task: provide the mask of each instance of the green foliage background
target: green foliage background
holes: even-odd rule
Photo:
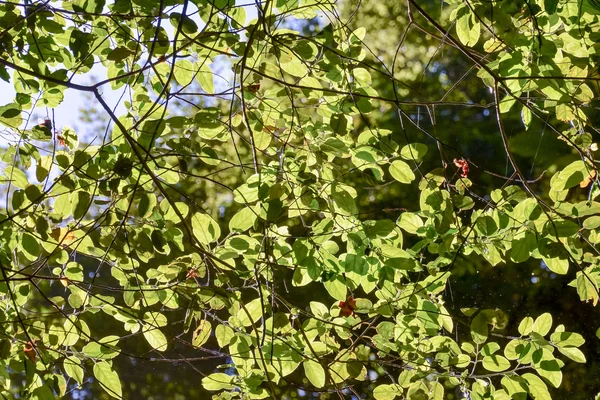
[[[0,107],[2,130],[0,237],[0,387],[3,398],[289,398],[526,399],[593,398],[600,390],[594,379],[598,371],[598,328],[600,213],[597,161],[600,6],[595,0],[344,2],[280,0],[241,5],[227,0],[0,2],[0,78],[14,85],[15,101]],[[78,91],[94,101],[84,115],[91,122],[89,132],[74,132],[54,110],[63,100],[65,91]],[[107,88],[122,92],[123,115],[116,115],[102,95]],[[90,77],[95,64],[102,65],[106,76],[86,85],[74,76]],[[34,121],[35,112],[46,114],[46,120]]]

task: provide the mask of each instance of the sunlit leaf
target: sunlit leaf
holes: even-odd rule
[[[412,182],[416,178],[412,170],[408,164],[400,160],[395,160],[390,166],[390,173],[394,179],[402,183],[406,183],[407,184]]]
[[[110,396],[118,399],[122,398],[122,392],[121,383],[118,375],[115,371],[110,364],[105,361],[100,361],[94,365],[93,370],[94,377],[96,378],[103,388]]]
[[[209,244],[217,240],[221,236],[221,231],[219,226],[210,215],[200,213],[196,213],[192,218],[192,225],[195,237],[200,243],[205,244]]]
[[[210,337],[212,331],[210,322],[206,320],[201,320],[199,323],[197,328],[193,331],[192,345],[196,347],[200,347],[207,342]]]
[[[318,362],[311,360],[306,360],[302,363],[307,378],[315,387],[320,388],[324,387],[326,378],[325,371],[322,366]]]

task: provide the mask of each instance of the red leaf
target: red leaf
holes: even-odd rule
[[[255,94],[260,88],[260,82],[258,82],[246,86],[246,91],[247,89],[250,93]]]
[[[344,301],[340,301],[339,305],[340,309],[340,315],[344,317],[347,317],[351,315],[354,315],[354,311],[356,308],[356,300],[351,296],[350,296],[346,299],[345,303]]]
[[[469,167],[468,163],[464,158],[458,159],[455,158],[453,161],[456,167],[462,169],[461,177],[466,178],[468,175],[469,171]]]
[[[186,276],[186,279],[191,279],[195,278],[199,276],[196,270],[194,269],[190,269],[192,270],[189,270]]]

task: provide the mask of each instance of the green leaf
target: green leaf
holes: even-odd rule
[[[333,114],[330,118],[330,127],[332,128],[333,132],[340,135],[345,135],[347,132],[349,123],[345,114]]]
[[[483,346],[480,352],[482,355],[486,356],[490,356],[492,355],[500,349],[500,345],[498,343],[494,342],[489,342]]]
[[[427,146],[423,144],[419,143],[413,143],[406,145],[401,149],[400,153],[401,157],[407,160],[419,160],[424,157],[428,150]]]
[[[249,207],[245,207],[236,213],[231,219],[229,223],[229,228],[231,232],[244,232],[252,227],[256,219],[256,214],[254,210]]]
[[[531,125],[532,118],[532,114],[531,110],[527,107],[524,106],[521,111],[521,119],[524,125],[526,130],[528,130]]]
[[[518,329],[519,333],[523,336],[529,335],[533,330],[533,327],[534,321],[532,317],[527,317],[523,319],[519,325]]]
[[[329,312],[328,308],[322,303],[311,301],[309,305],[312,312],[314,316],[318,318],[325,319]]]
[[[402,391],[399,385],[391,384],[383,384],[377,386],[373,391],[373,397],[377,400],[393,400],[396,396],[401,395]]]
[[[209,66],[207,60],[204,60],[196,64],[200,66],[197,72],[196,78],[205,92],[209,94],[213,94],[215,93],[214,89],[214,85],[213,78],[214,75]]]
[[[556,12],[559,1],[560,0],[544,0],[544,7],[547,14],[553,14]]]
[[[256,322],[262,317],[263,309],[260,297],[251,301],[245,305],[245,308],[240,308],[237,314],[238,319],[242,326],[246,326],[247,327],[252,325],[252,322]]]
[[[549,350],[544,348],[540,348],[533,353],[533,364],[535,369],[540,376],[548,380],[554,387],[558,388],[562,381],[562,373],[560,369],[560,365]]]
[[[403,161],[399,160],[395,160],[390,166],[389,171],[393,178],[402,183],[408,184],[412,182],[415,178],[415,176],[409,165]]]
[[[26,174],[18,168],[11,167],[13,166],[9,166],[5,168],[4,173],[6,180],[11,182],[12,186],[19,188],[24,189],[30,184]]]
[[[482,365],[485,369],[492,372],[497,372],[504,371],[510,368],[510,361],[504,357],[499,355],[492,355],[490,356],[484,356]]]
[[[511,360],[515,360],[519,359],[521,363],[522,362],[526,362],[523,359],[531,355],[532,351],[532,344],[524,339],[512,339],[506,346],[504,350],[504,354],[507,359]]]
[[[325,372],[322,366],[318,362],[308,359],[310,360],[304,360],[302,364],[307,378],[316,388],[321,388],[325,386],[325,381],[326,377]]]
[[[125,47],[121,46],[119,46],[114,49],[107,54],[106,58],[111,61],[120,62],[134,53]]]
[[[119,353],[118,349],[116,346],[119,340],[119,336],[108,336],[101,339],[97,342],[91,342],[83,347],[82,352],[86,355],[93,358],[110,359],[116,357]]]
[[[146,325],[144,329],[143,334],[146,339],[152,348],[159,351],[164,351],[167,349],[168,343],[166,336],[158,328],[154,328],[150,326]]]
[[[138,211],[138,215],[142,218],[148,218],[153,212],[155,205],[156,207],[157,201],[156,196],[152,193],[142,193],[139,203]]]
[[[351,254],[347,254],[344,263],[346,273],[347,272],[353,272],[359,275],[365,275],[369,272],[369,267],[364,257],[359,255]]]
[[[515,376],[504,376],[501,381],[502,385],[506,390],[511,397],[509,398],[516,400],[527,400],[528,387],[525,381],[519,377]]]
[[[557,347],[558,351],[562,354],[574,361],[580,363],[586,363],[586,358],[582,351],[575,347]]]
[[[81,361],[77,358],[73,356],[67,356],[63,361],[63,366],[67,375],[72,378],[81,385],[83,382],[84,372],[81,366]]]
[[[429,392],[429,398],[432,400],[444,400],[444,386],[438,381],[433,381],[435,382],[431,382],[431,386]]]
[[[188,60],[184,59],[180,59],[176,61],[174,71],[173,71],[175,79],[183,88],[189,85],[193,79],[194,72],[193,69],[193,64]]]
[[[335,299],[341,301],[345,301],[347,297],[347,287],[345,282],[343,278],[337,275],[335,278],[324,282],[323,284],[328,293]]]
[[[192,225],[194,234],[197,240],[202,244],[206,245],[217,240],[221,234],[220,227],[212,217],[207,214],[197,213],[192,217]]]
[[[515,95],[516,96],[520,95],[518,94],[520,93],[516,93],[512,94],[508,94],[500,101],[499,105],[499,109],[500,113],[507,113],[516,103]]]
[[[392,221],[385,219],[374,221],[364,221],[363,224],[365,230],[365,234],[370,238],[376,238],[378,237],[383,238],[388,237],[393,232],[397,225]]]
[[[482,235],[486,236],[490,236],[494,234],[498,229],[498,227],[494,218],[488,215],[483,215],[477,219],[477,223],[476,226],[478,230]]]
[[[597,284],[593,281],[591,281],[590,277],[586,274],[580,272],[577,272],[576,285],[577,291],[579,296],[582,301],[592,300],[594,305],[598,302],[598,288]]]
[[[353,197],[349,193],[345,191],[341,191],[333,194],[332,197],[336,207],[336,209],[340,214],[345,215],[355,215],[358,211],[356,204]]]
[[[38,181],[43,182],[46,178],[52,167],[52,158],[49,156],[42,156],[38,162],[37,164],[37,168],[35,170],[35,177],[36,177]]]
[[[537,246],[537,242],[534,234],[527,231],[521,237],[513,239],[511,246],[511,251],[510,256],[512,261],[516,263],[524,262],[529,258],[531,253]]]
[[[553,272],[563,275],[568,272],[569,263],[568,259],[562,259],[557,257],[551,258],[542,257],[543,260],[547,267]]]
[[[232,339],[235,335],[233,329],[228,326],[219,324],[215,330],[215,336],[217,340],[219,347],[224,348],[230,344]]]
[[[308,69],[304,62],[293,55],[290,60],[284,63],[281,63],[281,67],[284,71],[293,76],[298,77],[303,77],[308,74]]]
[[[21,247],[24,253],[25,257],[31,261],[35,261],[39,256],[41,252],[41,248],[39,244],[37,239],[32,235],[28,233],[23,233],[21,237]]]
[[[122,392],[121,383],[117,374],[109,363],[105,361],[100,361],[94,365],[93,370],[93,375],[98,381],[106,392],[112,397],[120,399],[122,398]]]
[[[31,398],[30,396],[29,399],[34,400],[52,400],[56,399],[51,389],[47,386],[42,386],[35,388],[31,394]]]
[[[566,220],[560,220],[547,221],[544,227],[544,232],[552,236],[564,237],[568,237],[573,236],[577,234],[580,228],[578,224],[574,222]]]
[[[223,373],[214,373],[203,378],[201,382],[204,389],[211,391],[226,390],[230,390],[235,388],[234,383],[233,385],[234,377]]]
[[[328,138],[321,144],[320,149],[325,152],[338,157],[342,157],[346,155],[348,151],[346,144],[341,140],[337,138]]]
[[[68,218],[71,214],[71,196],[67,193],[59,195],[55,198],[54,205],[54,212],[60,215],[64,218]]]
[[[528,386],[528,390],[534,400],[551,400],[552,398],[548,391],[547,386],[539,377],[531,373],[526,373],[521,376],[526,380]]]
[[[87,212],[90,206],[90,194],[84,190],[80,190],[75,192],[71,195],[72,212],[73,218],[77,219],[81,219]]]
[[[195,34],[198,30],[198,26],[191,18],[186,15],[182,15],[181,13],[173,12],[170,16],[170,21],[174,28],[178,28],[181,21],[181,27],[182,31],[189,35]]]
[[[599,227],[600,227],[600,216],[592,216],[588,218],[583,222],[583,227],[587,229],[595,229]]]
[[[407,232],[412,234],[416,234],[419,228],[423,227],[423,222],[421,218],[417,214],[409,212],[405,212],[400,215],[398,222],[398,226],[403,229]]]
[[[193,333],[192,345],[196,347],[200,347],[207,342],[210,336],[212,330],[211,325],[209,321],[203,319],[199,323],[198,327],[196,329]]]
[[[556,345],[560,347],[578,347],[584,344],[585,340],[581,334],[570,332],[562,332],[554,332],[551,336],[551,341]]]
[[[579,160],[570,164],[557,174],[558,175],[551,180],[551,186],[552,190],[559,191],[565,190],[571,188],[580,184],[589,174],[590,169],[583,161]]]
[[[474,342],[478,344],[483,344],[487,340],[488,334],[488,324],[487,317],[484,313],[480,312],[472,321],[470,326],[471,336]]]
[[[544,337],[550,330],[552,325],[552,315],[548,313],[544,313],[537,318],[536,319],[533,325],[532,330]]]
[[[456,27],[457,36],[462,44],[470,47],[475,46],[479,39],[480,35],[481,25],[477,16],[471,13],[468,7],[462,7],[457,14]]]
[[[23,120],[21,116],[21,106],[15,103],[11,103],[4,106],[0,106],[0,124],[12,129],[17,129],[22,124]]]

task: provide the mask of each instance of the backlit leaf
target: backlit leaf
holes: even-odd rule
[[[110,396],[118,399],[122,398],[122,392],[121,383],[119,379],[118,375],[109,363],[105,361],[100,361],[94,365],[93,370],[94,377],[95,377],[103,388]]]
[[[302,363],[307,379],[317,388],[321,388],[325,386],[325,381],[326,377],[325,375],[325,371],[322,366],[318,362],[311,360],[306,360]]]

